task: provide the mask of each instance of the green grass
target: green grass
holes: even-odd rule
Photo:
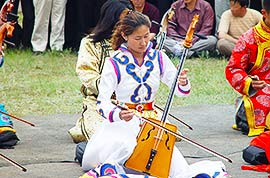
[[[62,53],[52,52],[48,52],[42,55],[34,56],[30,50],[6,50],[4,66],[0,70],[1,81],[0,86],[1,95],[0,96],[0,103],[5,104],[6,109],[11,113],[18,116],[33,115],[44,115],[60,113],[76,113],[81,111],[82,101],[82,97],[79,90],[81,84],[75,72],[75,67],[77,58],[76,54],[66,51]],[[224,71],[227,61],[223,59],[206,58],[188,59],[185,63],[185,67],[190,69],[189,76],[192,87],[192,91],[189,97],[183,98],[174,97],[173,105],[180,105],[184,106],[202,104],[233,104],[237,94],[229,85],[225,79]],[[163,105],[166,101],[169,92],[169,88],[162,86],[158,96],[158,103]]]
[[[81,96],[79,91],[80,83],[75,73],[76,55],[73,54],[67,51],[63,53],[49,52],[43,55],[34,56],[31,51],[18,51],[16,50],[11,52],[7,51],[5,57],[5,61],[4,66],[0,69],[1,81],[0,89],[1,93],[0,101],[5,104],[7,110],[8,110],[12,113],[22,116],[31,114],[36,115],[42,114],[63,113],[73,113],[81,110]]]
[[[184,68],[188,68],[189,72],[188,74],[192,87],[191,92],[189,96],[184,98],[174,97],[173,105],[180,105],[185,106],[189,105],[206,104],[233,104],[235,99],[238,95],[229,85],[225,78],[224,70],[228,60],[217,58],[193,58],[191,59],[187,59],[185,62]],[[162,92],[159,93],[159,97],[158,103],[165,104],[169,90],[167,87],[162,87]],[[178,65],[177,59],[174,59],[174,63]]]

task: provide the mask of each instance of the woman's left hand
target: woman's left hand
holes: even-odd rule
[[[188,83],[187,74],[189,70],[189,69],[186,68],[182,70],[178,77],[178,84],[182,86],[186,86]]]

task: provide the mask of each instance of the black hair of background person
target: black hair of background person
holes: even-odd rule
[[[78,51],[80,45],[81,39],[91,32],[91,31],[96,25],[99,19],[101,7],[108,0],[67,0],[66,8],[65,27],[65,38],[64,49],[70,49],[74,51]],[[128,8],[132,8],[134,7],[130,7]]]
[[[99,18],[99,12],[101,8],[101,6],[108,0],[67,0],[66,8],[65,27],[65,40],[64,49],[71,49],[78,52],[81,39],[96,25]]]

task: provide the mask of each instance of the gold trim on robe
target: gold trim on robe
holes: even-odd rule
[[[270,28],[266,26],[265,21],[264,23],[263,19],[253,28],[254,32],[254,37],[258,46],[257,56],[255,64],[249,72],[249,73],[260,68],[262,65],[263,60],[266,52],[266,50],[270,48]],[[253,136],[258,135],[263,132],[264,132],[265,126],[256,126],[255,121],[254,108],[253,104],[249,98],[247,93],[245,93],[246,95],[243,96],[245,111],[246,109],[246,116],[249,127],[249,131],[248,136]],[[266,118],[266,128],[270,128],[270,114],[268,114]],[[251,82],[251,80],[249,77],[250,81],[248,81],[246,86],[249,86],[250,86]],[[246,90],[246,87],[245,88],[244,90]]]

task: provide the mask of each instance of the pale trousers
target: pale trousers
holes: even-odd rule
[[[207,39],[202,39],[198,40],[195,44],[193,44],[189,50],[188,55],[187,57],[191,57],[195,52],[199,52],[201,51],[208,50],[210,51],[215,50],[217,41],[217,38],[214,36],[210,35],[205,37],[207,37]],[[164,49],[169,52],[174,53],[174,45],[180,42],[178,41],[167,36],[164,44]]]
[[[66,6],[67,0],[33,0],[33,2],[35,10],[35,22],[33,31],[31,41],[33,47],[33,51],[39,51],[44,52],[46,49],[48,43],[49,25],[49,21],[51,24],[50,40],[49,44],[51,49],[60,51],[63,50],[64,40],[64,30],[65,16]]]

